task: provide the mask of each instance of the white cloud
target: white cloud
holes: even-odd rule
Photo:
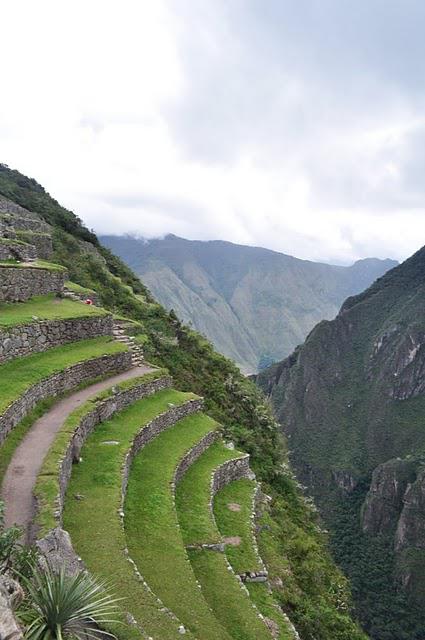
[[[344,49],[344,16],[339,15],[338,2],[326,2],[321,13],[322,24],[312,21],[312,3],[302,2],[304,13],[290,10],[294,3],[270,1],[268,13],[259,11],[261,3],[182,1],[100,0],[66,2],[18,0],[2,7],[2,98],[0,102],[1,161],[33,177],[99,232],[134,232],[151,237],[169,232],[191,238],[208,239],[217,238],[268,247],[305,258],[345,262],[370,255],[403,258],[418,248],[425,237],[424,189],[421,178],[425,163],[421,153],[424,132],[423,97],[408,74],[392,73],[395,61],[415,55],[416,66],[421,63],[417,51],[403,48],[396,38],[387,66],[382,60],[389,48],[386,36],[379,41],[380,14],[371,15],[359,47],[370,56],[353,56],[353,37],[348,33]],[[334,13],[334,32],[325,19]],[[409,20],[416,22],[413,7]],[[395,29],[401,20],[394,16]]]

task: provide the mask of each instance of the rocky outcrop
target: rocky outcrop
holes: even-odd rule
[[[0,446],[8,434],[36,405],[39,401],[52,396],[56,396],[72,389],[84,382],[111,373],[118,373],[131,368],[131,354],[126,352],[110,355],[106,355],[76,364],[54,374],[35,384],[26,391],[0,415]]]
[[[63,290],[64,284],[67,278],[67,271],[63,269],[51,269],[35,267],[20,267],[12,265],[0,265],[0,301],[19,302],[25,301],[32,297],[40,295],[46,295],[50,293],[60,294]]]
[[[0,574],[0,640],[21,640],[23,637],[22,631],[18,625],[13,612],[13,608],[23,599],[23,593],[21,588],[17,582],[5,574]]]
[[[49,533],[36,542],[36,546],[41,555],[41,562],[42,564],[47,562],[53,571],[59,572],[63,567],[68,575],[75,575],[85,568],[81,559],[75,552],[72,546],[71,540],[68,532],[58,527],[48,532]]]
[[[38,352],[42,352],[57,346],[82,340],[101,336],[112,335],[113,325],[113,319],[111,314],[101,314],[84,317],[55,320],[34,321],[28,324],[13,326],[7,329],[0,330],[0,363],[16,358],[26,356]]]
[[[371,484],[361,512],[361,522],[363,531],[375,536],[393,534],[397,527],[403,506],[403,502],[406,492],[416,478],[416,462],[411,460],[394,459],[378,466],[373,472]]]

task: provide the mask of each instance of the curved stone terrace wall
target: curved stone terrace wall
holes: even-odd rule
[[[122,473],[122,506],[123,508],[131,465],[134,458],[141,449],[162,432],[173,425],[178,421],[190,415],[198,412],[202,410],[204,403],[202,398],[188,400],[182,405],[170,407],[169,410],[159,415],[141,429],[134,439],[131,447],[126,456]]]
[[[157,393],[162,390],[171,387],[172,383],[172,379],[168,376],[164,376],[157,379],[146,382],[140,381],[140,383],[127,389],[120,390],[115,394],[98,402],[92,410],[83,416],[68,446],[60,465],[59,476],[60,493],[57,499],[57,513],[58,526],[61,526],[63,507],[66,490],[71,476],[72,464],[79,460],[81,450],[85,441],[98,424],[107,420],[116,413],[128,407],[137,401],[141,399]]]
[[[26,416],[33,410],[37,403],[46,398],[70,391],[86,381],[108,374],[119,373],[132,367],[131,355],[128,351],[115,354],[102,356],[73,365],[39,382],[28,389],[0,415],[0,446],[4,441],[7,435]]]
[[[72,318],[60,320],[49,320],[34,322],[22,325],[17,325],[0,330],[0,363],[13,359],[29,355],[33,353],[45,351],[51,348],[73,342],[112,334],[113,326],[113,318],[111,314],[98,315],[92,315],[80,318]]]
[[[0,301],[7,301],[14,302],[25,301],[35,296],[44,295],[51,293],[59,294],[63,292],[64,283],[67,279],[68,275],[66,270],[49,270],[48,268],[28,267],[22,267],[11,265],[0,265]]]

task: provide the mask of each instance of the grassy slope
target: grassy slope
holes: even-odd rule
[[[113,584],[116,592],[125,597],[121,619],[125,619],[124,611],[129,611],[143,627],[146,633],[157,639],[166,640],[179,637],[177,630],[178,624],[160,611],[156,598],[137,579],[132,565],[126,561],[124,550],[127,546],[124,530],[118,512],[121,507],[121,481],[122,465],[133,438],[140,429],[157,415],[167,410],[170,403],[181,404],[193,396],[172,390],[165,390],[151,397],[139,401],[97,427],[87,440],[82,450],[83,462],[75,467],[68,488],[64,514],[64,526],[70,532],[74,547],[92,573],[105,578]],[[140,637],[140,633],[128,624],[115,630],[121,640]],[[119,445],[104,445],[103,441],[118,441]],[[72,497],[79,494],[85,497],[81,500],[76,500]],[[185,634],[191,638],[193,634]]]
[[[246,593],[239,584],[236,578],[228,569],[224,556],[220,553],[208,550],[204,551],[188,551],[189,557],[204,594],[213,610],[226,627],[233,638],[244,639],[271,638],[263,622],[261,622]],[[177,487],[176,498],[177,510],[185,544],[219,541],[221,537],[211,512],[209,503],[211,496],[211,478],[213,471],[227,460],[239,457],[239,453],[225,448],[222,442],[217,442],[208,449],[189,469]],[[281,637],[285,640],[292,637],[283,633]]]
[[[226,436],[234,439],[238,446],[251,454],[252,463],[258,476],[265,484],[265,488],[279,503],[285,503],[284,511],[279,509],[271,516],[277,532],[292,530],[294,537],[300,533],[308,545],[310,581],[306,580],[297,552],[284,536],[280,542],[280,553],[291,570],[291,587],[282,603],[285,609],[303,630],[303,640],[322,639],[344,640],[355,637],[349,611],[341,623],[338,602],[328,587],[329,581],[339,582],[342,577],[331,560],[326,548],[326,539],[318,532],[316,515],[305,507],[300,493],[292,477],[281,467],[285,454],[278,430],[260,393],[251,382],[245,379],[231,362],[215,352],[209,343],[194,332],[180,324],[175,316],[156,304],[142,283],[121,261],[99,245],[97,238],[84,227],[76,216],[53,200],[36,181],[0,164],[0,193],[39,214],[54,227],[53,239],[55,251],[54,260],[68,267],[71,281],[98,291],[104,306],[115,313],[130,317],[142,324],[141,333],[147,337],[144,346],[146,357],[158,365],[167,367],[180,390],[191,390],[205,397],[207,412],[225,426]],[[81,242],[88,242],[93,251],[88,254]],[[317,605],[316,593],[321,593],[321,604]],[[338,628],[332,623],[338,619]]]
[[[125,527],[129,551],[138,568],[155,593],[200,640],[231,639],[211,612],[200,591],[187,559],[174,505],[174,497],[170,486],[180,459],[205,435],[218,427],[216,423],[204,414],[196,414],[182,420],[149,443],[134,460],[132,467],[125,506]]]
[[[213,444],[192,466],[178,484],[176,494],[176,503],[179,520],[183,535],[185,544],[214,543],[220,541],[221,537],[211,518],[209,506],[210,498],[210,484],[212,471],[226,461],[238,457],[243,454],[225,448],[222,442],[218,441]]]
[[[0,378],[2,382],[0,386],[0,414],[25,391],[33,385],[51,375],[77,363],[104,355],[108,355],[126,351],[126,347],[107,336],[65,345],[40,353],[10,361],[0,366]]]
[[[100,308],[82,304],[68,299],[58,298],[53,295],[47,296],[39,296],[22,303],[0,303],[0,327],[6,327],[45,320],[60,320],[69,318],[71,319],[105,315],[105,310]]]
[[[37,513],[35,521],[37,526],[38,536],[41,537],[56,526],[55,512],[57,509],[56,498],[60,491],[59,472],[61,462],[65,455],[73,436],[84,417],[101,405],[104,401],[118,393],[161,378],[166,374],[166,370],[157,370],[118,384],[92,397],[67,417],[57,434],[42,464],[34,490],[37,506]]]
[[[253,495],[256,490],[256,483],[248,480],[240,480],[231,483],[216,494],[214,502],[214,513],[218,528],[223,536],[236,536],[240,538],[240,544],[226,546],[226,556],[235,572],[240,574],[252,571],[262,570],[263,566],[255,547],[253,525],[251,518],[253,502]],[[252,601],[253,601],[262,614],[276,623],[279,628],[279,640],[288,640],[294,637],[292,631],[288,626],[287,621],[273,597],[269,591],[269,586],[264,583],[246,583]],[[236,504],[240,505],[240,511],[230,510],[228,504]]]

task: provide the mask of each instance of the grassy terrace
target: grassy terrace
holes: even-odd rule
[[[205,598],[216,615],[227,629],[230,636],[238,640],[271,640],[271,635],[265,625],[259,618],[247,594],[241,587],[237,579],[228,569],[226,559],[223,554],[208,550],[196,550],[187,552],[193,569],[200,584]],[[228,450],[220,443],[216,443],[208,450],[191,466],[177,487],[176,504],[185,542],[190,543],[201,541],[207,542],[221,539],[209,508],[211,479],[214,469],[225,461],[239,456],[238,452]]]
[[[34,354],[30,356],[16,359],[0,365],[0,416],[8,406],[33,385],[50,376],[72,365],[104,355],[109,355],[127,351],[125,345],[114,340],[108,336],[76,342],[51,349],[45,352]]]
[[[34,316],[38,321],[43,320],[59,320],[71,318],[82,318],[93,316],[105,315],[107,312],[103,309],[84,304],[63,298],[58,298],[53,294],[45,296],[37,296],[25,302],[17,303],[10,303],[4,302],[0,303],[0,329],[12,326],[34,322]]]
[[[223,536],[235,536],[240,538],[240,544],[236,546],[230,544],[226,548],[226,555],[232,567],[236,573],[261,570],[263,567],[255,548],[251,520],[252,502],[256,485],[255,482],[243,479],[231,483],[218,492],[214,501],[214,513],[218,528]],[[251,599],[263,615],[272,620],[278,625],[280,632],[278,636],[279,640],[293,640],[293,635],[281,610],[269,592],[267,584],[262,583],[246,583]],[[239,505],[240,511],[230,509],[228,505]]]
[[[0,261],[0,267],[18,268],[27,269],[27,268],[34,269],[43,269],[53,271],[62,271],[62,272],[67,270],[64,266],[39,259],[33,262],[21,262],[13,260]]]
[[[82,557],[88,568],[94,575],[103,577],[111,582],[117,595],[125,597],[122,606],[121,622],[126,622],[126,610],[132,614],[148,636],[152,636],[156,640],[175,640],[181,636],[178,632],[179,623],[161,611],[156,598],[138,579],[125,554],[127,543],[118,512],[121,506],[121,482],[122,466],[133,439],[140,428],[159,414],[168,410],[170,404],[179,405],[194,397],[193,395],[172,390],[164,390],[155,395],[136,402],[129,408],[117,414],[111,419],[99,425],[87,440],[82,450],[83,462],[74,467],[65,502],[64,526],[70,533],[75,550]],[[122,640],[141,637],[141,631],[127,623],[111,629]],[[105,441],[118,441],[118,445],[104,445]],[[83,495],[84,499],[78,501],[73,498],[77,494]],[[192,639],[192,634],[187,632],[185,637]]]
[[[57,525],[54,513],[57,509],[56,498],[60,491],[59,478],[60,465],[75,432],[83,418],[103,402],[117,393],[131,389],[138,386],[143,385],[163,377],[168,372],[164,369],[157,370],[115,385],[91,398],[69,415],[58,432],[54,441],[44,461],[38,477],[34,492],[37,503],[37,515],[35,521],[38,527],[38,534],[40,538]]]
[[[217,428],[217,423],[204,414],[195,414],[180,421],[173,427],[162,433],[145,447],[134,460],[130,476],[125,507],[125,527],[129,551],[136,564],[149,585],[159,597],[200,640],[230,640],[229,636],[208,607],[197,584],[186,555],[175,509],[173,492],[170,485],[179,462],[182,458],[204,435]]]
[[[217,441],[203,454],[185,475],[177,486],[176,495],[176,505],[185,545],[201,543],[215,543],[221,541],[221,536],[211,516],[209,507],[210,499],[210,481],[213,470],[226,461],[242,455],[225,447],[221,441]]]

